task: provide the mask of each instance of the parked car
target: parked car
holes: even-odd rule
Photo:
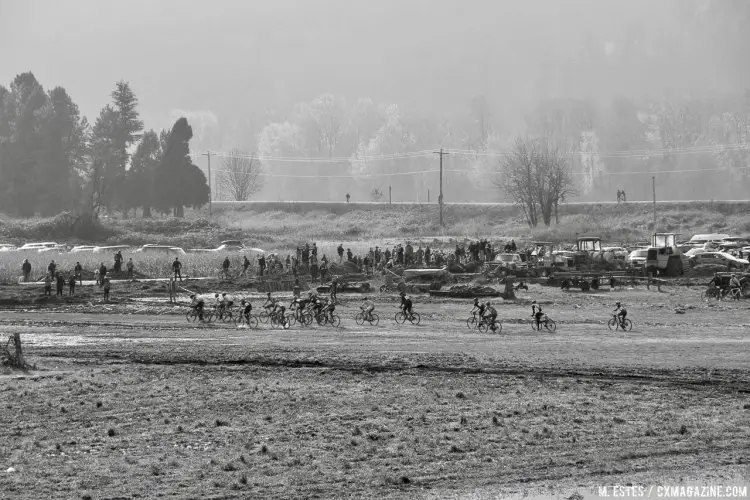
[[[18,249],[21,251],[38,251],[44,249],[56,248],[60,245],[55,242],[39,242],[37,243],[26,243]]]
[[[0,252],[6,252],[17,251],[18,249],[16,245],[3,243],[1,244],[0,245]]]
[[[626,263],[631,266],[635,268],[642,268],[645,264],[647,257],[648,249],[638,249],[634,250],[627,256]]]
[[[98,246],[93,249],[93,253],[115,253],[118,251],[126,251],[131,249],[131,245],[113,245],[111,246]]]
[[[741,268],[747,266],[750,262],[745,259],[740,259],[724,252],[703,252],[693,255],[690,259],[690,263],[693,265],[712,264]]]
[[[500,267],[516,270],[517,269],[527,269],[527,263],[522,260],[521,256],[517,253],[502,253],[497,255],[494,261]]]
[[[185,255],[187,253],[181,248],[168,245],[159,245],[147,244],[136,250],[138,252],[144,254],[176,255],[175,256]]]
[[[620,260],[624,260],[628,257],[629,253],[627,249],[623,247],[611,246],[607,247],[603,247],[601,252],[609,252],[613,254],[614,258]]]
[[[92,245],[80,245],[78,246],[74,246],[70,251],[71,253],[92,252],[96,247]]]

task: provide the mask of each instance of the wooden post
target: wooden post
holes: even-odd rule
[[[25,367],[25,363],[23,358],[21,341],[20,337],[20,333],[17,332],[13,334],[13,340],[15,348],[15,356],[14,365],[19,368]]]

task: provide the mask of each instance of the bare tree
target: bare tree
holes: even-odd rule
[[[496,186],[508,196],[521,208],[530,227],[536,227],[541,219],[545,225],[549,226],[554,215],[556,223],[559,223],[558,204],[577,192],[574,184],[564,148],[553,140],[532,138],[523,139],[519,138],[515,142],[511,150],[501,163],[500,174],[495,182]]]
[[[245,153],[237,149],[232,149],[229,154],[223,161],[223,169],[220,176],[221,184],[235,201],[245,201],[262,188],[261,163],[253,156]]]

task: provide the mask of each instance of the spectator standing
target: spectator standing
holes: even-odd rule
[[[126,264],[127,274],[126,278],[132,280],[134,276],[134,264],[131,257]]]
[[[250,262],[247,256],[243,256],[243,267],[242,276],[247,276],[248,269],[250,266]]]
[[[22,265],[23,281],[25,282],[29,282],[31,273],[32,267],[28,259],[24,259]]]
[[[56,296],[58,296],[62,297],[63,295],[64,288],[65,284],[65,279],[62,273],[58,272],[56,276]]]
[[[48,266],[48,272],[49,272],[51,277],[53,278],[55,277],[56,269],[56,265],[54,260],[52,260]]]
[[[182,265],[178,257],[175,257],[175,259],[172,265],[173,274],[174,278],[178,278],[179,276],[179,280],[182,281],[181,273],[181,269]]]
[[[121,274],[122,261],[123,257],[121,251],[118,250],[115,254],[114,257],[114,272],[119,274],[120,272]]]
[[[70,296],[74,295],[75,291],[76,283],[76,278],[75,274],[71,274],[68,281],[69,289],[69,296]]]
[[[350,201],[350,195],[348,192],[346,195],[346,202],[349,203]]]
[[[80,263],[81,262],[76,262],[76,264],[74,268],[74,279],[78,279],[80,285],[82,285],[82,267]]]
[[[265,257],[262,253],[258,258],[259,274],[260,278],[264,276],[264,272],[266,265],[266,261]]]
[[[45,275],[44,284],[45,286],[44,291],[44,295],[47,296],[51,296],[52,278],[49,272]]]
[[[230,261],[227,255],[225,258],[222,264],[222,272],[223,276],[225,279],[229,279],[229,275]]]
[[[99,283],[100,287],[103,286],[105,278],[107,275],[107,269],[103,262],[100,264],[99,271]]]
[[[337,247],[337,251],[339,258],[339,262],[340,264],[343,260],[344,251],[343,244],[341,244]]]
[[[102,280],[103,284],[104,300],[108,302],[110,298],[110,290],[111,288],[110,277],[106,272],[103,276]]]

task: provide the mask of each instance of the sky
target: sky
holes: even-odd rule
[[[197,113],[209,120],[226,121],[284,116],[296,104],[328,91],[353,100],[368,96],[379,102],[392,102],[419,113],[450,114],[469,107],[472,97],[485,94],[502,113],[519,115],[537,99],[562,95],[606,97],[626,91],[635,94],[719,88],[724,84],[710,72],[694,70],[683,58],[632,61],[628,71],[614,71],[625,63],[606,65],[642,32],[648,33],[639,43],[660,44],[659,38],[680,33],[675,0],[513,0],[213,0],[129,0],[125,2],[102,0],[0,0],[0,83],[7,85],[16,74],[30,69],[45,87],[64,86],[92,122],[107,101],[116,80],[129,80],[140,101],[146,127],[166,128],[176,114]]]

